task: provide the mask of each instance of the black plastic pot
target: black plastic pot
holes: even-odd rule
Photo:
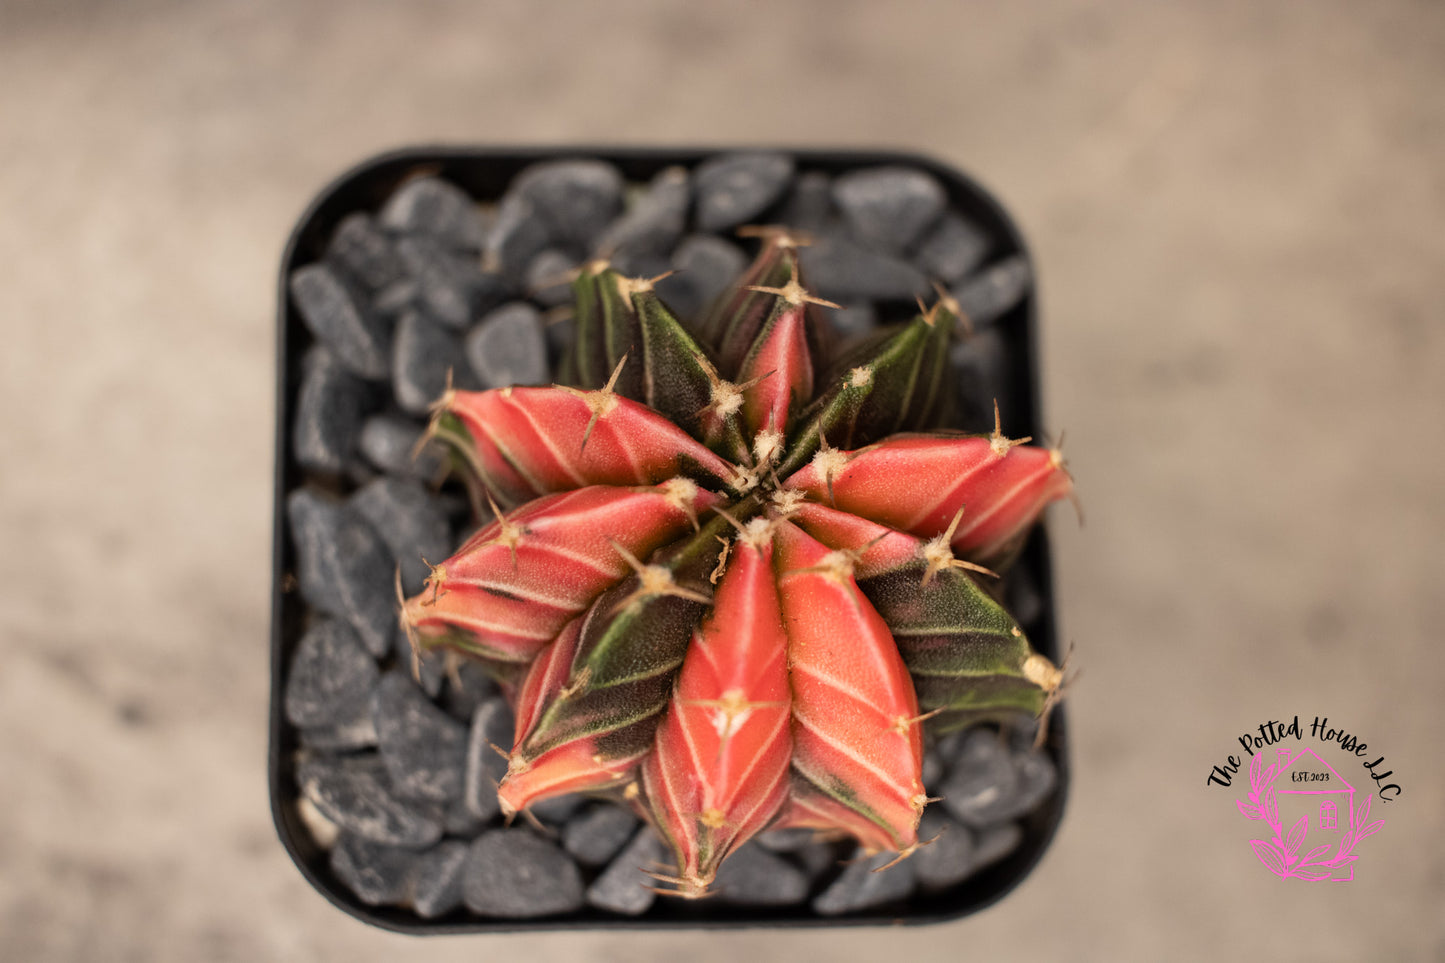
[[[297,732],[285,720],[283,700],[290,657],[302,634],[304,604],[293,590],[295,557],[287,529],[284,496],[301,482],[302,471],[292,458],[291,434],[304,350],[311,340],[288,297],[287,278],[295,268],[319,259],[337,223],[349,212],[377,209],[403,180],[422,170],[440,175],[482,201],[499,198],[517,172],[537,161],[584,156],[613,162],[631,182],[645,181],[669,165],[692,166],[721,151],[696,148],[651,149],[578,146],[562,149],[422,147],[393,151],[363,162],[325,187],[302,215],[289,240],[282,259],[278,289],[276,487],[274,524],[268,779],[273,819],[282,843],[308,881],[334,905],[361,920],[386,929],[418,935],[594,928],[818,926],[932,923],[958,919],[999,901],[1031,871],[1049,844],[1062,817],[1069,777],[1065,722],[1062,711],[1052,713],[1046,748],[1058,770],[1058,783],[1048,800],[1021,821],[1025,839],[1010,856],[950,890],[913,897],[902,914],[892,908],[833,918],[814,915],[806,905],[773,910],[660,900],[644,917],[624,918],[589,909],[560,920],[489,920],[458,914],[428,922],[403,909],[367,907],[338,882],[297,812],[298,791],[291,762],[298,747]],[[842,171],[881,164],[902,164],[925,170],[943,183],[953,208],[993,233],[997,255],[1027,255],[1024,243],[1010,216],[973,178],[927,157],[894,152],[789,150],[800,170]],[[1032,290],[999,322],[1016,391],[1011,410],[1036,438],[1042,436],[1036,301]],[[1059,661],[1048,536],[1040,525],[1016,564],[1030,575],[1045,603],[1031,630],[1030,640],[1038,651]]]

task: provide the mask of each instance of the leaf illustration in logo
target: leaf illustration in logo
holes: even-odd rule
[[[1309,851],[1301,861],[1301,866],[1308,864],[1322,856],[1330,849],[1330,844],[1326,843]]]
[[[1263,756],[1256,754],[1250,764],[1249,775],[1252,790],[1251,799],[1255,798],[1262,781]]]
[[[1357,841],[1362,840],[1378,832],[1383,825],[1383,820],[1379,820],[1363,828],[1358,834]]]
[[[1332,872],[1329,868],[1318,866],[1303,867],[1304,866],[1295,869],[1292,873],[1293,876],[1308,881],[1322,881],[1329,878]]]
[[[1247,818],[1253,820],[1261,819],[1263,815],[1257,806],[1248,804],[1241,800],[1236,800],[1237,807],[1241,814]]]
[[[1309,816],[1302,816],[1291,828],[1285,840],[1286,854],[1286,865],[1291,865],[1305,837],[1308,830]]]
[[[1272,786],[1265,791],[1263,799],[1263,807],[1267,821],[1273,827],[1278,827],[1280,823],[1279,818],[1277,799],[1274,788]]]
[[[1283,877],[1286,871],[1282,854],[1274,843],[1264,840],[1251,840],[1250,844],[1256,856],[1263,865],[1277,876]]]
[[[1360,806],[1356,808],[1355,812],[1354,827],[1363,827],[1366,823],[1370,811],[1371,797],[1367,795]]]

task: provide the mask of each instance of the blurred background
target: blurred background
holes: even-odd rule
[[[467,960],[524,953],[529,960],[1126,959],[1445,959],[1445,777],[1441,764],[1445,415],[1445,5],[1423,2],[784,3],[101,3],[0,1],[0,647],[0,957],[9,960]],[[273,425],[274,280],[284,239],[311,195],[343,168],[386,147],[433,142],[883,146],[919,150],[972,171],[1010,207],[1033,246],[1042,293],[1047,411],[1067,435],[1088,527],[1064,510],[1053,516],[1063,624],[1086,674],[1070,701],[1075,776],[1062,830],[1037,871],[1000,905],[954,925],[899,930],[535,935],[418,941],[370,929],[329,907],[290,864],[271,827],[264,779]],[[1229,791],[1205,787],[1205,776],[1262,720],[1325,714],[1384,754],[1403,790],[1347,887],[1282,883],[1252,864]]]

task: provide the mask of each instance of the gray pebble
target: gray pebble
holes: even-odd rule
[[[935,749],[930,748],[924,753],[921,771],[921,777],[925,787],[935,787],[943,777],[946,771],[943,763]]]
[[[521,173],[509,189],[509,193],[525,198],[545,225],[550,238],[563,244],[580,257],[590,252],[599,236],[622,210],[624,182],[620,172],[611,164],[597,160],[580,159],[552,161],[535,164]]]
[[[1032,275],[1027,261],[1019,254],[991,265],[983,271],[963,281],[952,289],[952,295],[958,302],[964,314],[976,328],[993,323],[1023,300],[1031,285]]]
[[[837,309],[825,309],[835,330],[840,337],[847,339],[859,338],[871,333],[878,325],[877,311],[871,303],[864,301]]]
[[[371,217],[363,212],[356,212],[344,217],[335,230],[326,250],[326,258],[348,277],[368,291],[379,291],[402,279],[405,269],[390,238],[377,228]]]
[[[638,830],[639,819],[620,805],[608,803],[597,803],[590,806],[567,822],[562,835],[563,847],[582,865],[592,867],[604,865],[613,858]]]
[[[394,349],[395,368],[392,381],[395,399],[402,410],[414,415],[424,415],[446,389],[450,371],[452,388],[473,390],[477,383],[464,354],[461,339],[420,312],[413,311],[403,315],[397,326]]]
[[[371,305],[373,311],[389,319],[393,319],[407,309],[417,306],[419,302],[419,284],[411,277],[405,277],[388,285],[376,293],[372,300]]]
[[[569,793],[547,798],[531,804],[528,808],[532,815],[545,822],[555,825],[566,823],[585,804],[586,798],[578,793]]]
[[[584,903],[582,878],[576,865],[561,849],[522,828],[490,830],[471,843],[464,872],[464,897],[466,905],[477,914],[490,917],[530,918],[571,912],[581,908]]]
[[[440,696],[445,682],[446,671],[444,654],[436,651],[422,651],[419,660],[414,659],[411,641],[405,628],[398,620],[394,641],[394,651],[396,658],[396,667],[419,685],[430,698],[435,699]]]
[[[390,650],[395,626],[393,563],[388,548],[366,521],[344,509],[340,503],[305,486],[290,493],[287,498],[287,517],[297,557],[297,577],[302,597],[319,611],[347,620],[371,655],[381,658]]]
[[[383,765],[375,755],[341,757],[317,757],[299,765],[297,777],[301,792],[329,819],[342,829],[378,843],[411,848],[425,848],[441,838],[443,831],[441,811],[434,805],[400,798],[393,790]]]
[[[697,223],[700,229],[709,232],[717,232],[744,224],[757,217],[781,197],[787,188],[793,172],[793,160],[782,153],[732,153],[711,159],[698,166],[694,175]]]
[[[414,478],[424,482],[432,481],[438,477],[444,463],[444,452],[436,442],[430,442],[418,449],[418,445],[425,428],[409,418],[393,414],[380,414],[367,419],[361,428],[358,447],[369,463],[387,474]]]
[[[480,662],[463,656],[459,658],[454,672],[446,673],[445,691],[441,702],[448,712],[465,723],[469,723],[479,706],[496,695],[498,691],[496,682]]]
[[[952,212],[946,212],[927,233],[917,247],[915,259],[920,268],[946,285],[954,284],[976,269],[984,260],[991,245],[990,237],[980,228]]]
[[[462,904],[464,871],[468,855],[468,844],[455,840],[446,840],[424,854],[416,861],[412,876],[413,907],[418,915],[426,919],[432,919],[448,913]]]
[[[923,171],[902,166],[884,166],[850,171],[839,176],[833,185],[833,198],[848,224],[854,238],[866,246],[892,254],[902,254],[931,226],[943,211],[947,200],[944,190],[935,178]]]
[[[292,436],[292,452],[298,463],[305,469],[339,476],[354,464],[361,423],[367,411],[373,405],[375,393],[371,385],[348,372],[325,347],[318,345],[308,351],[303,361],[303,373],[297,397]]]
[[[703,310],[725,291],[747,266],[747,257],[736,245],[724,239],[708,235],[693,235],[684,240],[674,253],[672,263],[677,273],[659,283],[656,289],[659,297],[682,319],[690,322],[699,319]]]
[[[357,705],[347,707],[348,717],[345,721],[325,726],[301,728],[299,732],[300,745],[304,748],[316,752],[348,752],[377,746],[377,735],[371,718],[368,699]]]
[[[599,876],[586,891],[586,903],[603,910],[626,915],[639,915],[647,911],[656,900],[654,889],[659,883],[646,871],[667,871],[672,863],[664,845],[649,828],[644,827],[635,834],[632,840]]]
[[[544,336],[551,358],[558,359],[565,357],[571,350],[575,342],[576,332],[576,322],[573,316],[547,318],[543,324]]]
[[[824,916],[840,915],[904,900],[913,892],[915,882],[910,860],[903,860],[887,869],[879,872],[872,871],[887,864],[897,856],[893,853],[883,853],[876,856],[850,863],[826,890],[813,900],[812,905],[816,912]]]
[[[447,515],[436,498],[418,480],[383,476],[363,486],[348,500],[349,507],[366,520],[385,542],[401,570],[403,589],[409,595],[419,592],[430,570],[423,558],[440,565],[448,556],[452,538]]]
[[[993,401],[999,400],[1004,417],[1011,415],[1008,355],[1002,333],[997,328],[985,328],[970,335],[966,334],[949,348],[949,358],[954,374],[955,392],[959,405],[959,422],[962,429],[985,432],[993,429]]]
[[[435,177],[419,177],[406,182],[389,199],[379,214],[379,221],[384,229],[398,233],[427,235],[453,248],[471,251],[480,250],[484,237],[484,224],[479,209],[468,194],[454,185]]]
[[[520,289],[524,282],[524,272],[535,256],[548,247],[550,240],[547,227],[537,214],[531,202],[522,196],[513,194],[505,197],[499,206],[496,220],[492,226],[486,241],[484,263]]]
[[[788,857],[798,864],[809,879],[816,883],[832,873],[841,865],[836,844],[829,842],[816,842],[809,845],[801,847],[788,854]]]
[[[936,807],[931,807],[922,815],[918,835],[923,844],[911,858],[916,879],[924,890],[936,890],[946,888],[962,881],[972,872],[973,839],[967,828],[950,818]]]
[[[1010,855],[1022,841],[1023,833],[1019,826],[1011,823],[994,827],[979,834],[976,838],[971,871],[976,872],[996,863]]]
[[[821,233],[827,231],[836,220],[832,197],[833,184],[830,176],[823,172],[811,171],[800,175],[796,180],[779,216],[779,222],[809,233]]]
[[[345,369],[358,376],[371,380],[384,380],[389,372],[391,324],[385,317],[369,309],[328,265],[317,263],[299,268],[290,275],[289,286],[292,300],[304,324],[317,340],[326,345]]]
[[[669,256],[638,250],[623,250],[615,253],[609,260],[609,266],[620,274],[629,277],[651,278],[673,270],[673,266]],[[673,279],[669,278],[658,285],[659,292]]]
[[[493,275],[484,274],[474,260],[447,250],[429,237],[406,237],[397,244],[398,252],[416,286],[414,300],[434,320],[451,329],[460,330],[468,326],[478,313],[500,300],[503,292],[503,283]]]
[[[682,167],[670,167],[656,175],[645,190],[639,193],[629,208],[606,229],[596,243],[596,253],[610,258],[630,254],[666,255],[677,243],[685,229],[691,194],[688,172]]]
[[[826,237],[800,250],[800,263],[809,281],[823,298],[843,303],[865,300],[909,300],[930,294],[932,289],[926,276],[914,266],[903,260],[865,248],[853,242],[837,237]]]
[[[762,847],[748,843],[729,854],[720,867],[712,889],[720,901],[731,904],[757,906],[783,906],[802,902],[807,898],[810,886],[807,875],[788,861]]]
[[[477,817],[461,798],[447,804],[444,820],[444,828],[448,836],[467,838],[473,838],[485,828],[488,821]]]
[[[478,707],[472,719],[466,753],[463,799],[468,809],[479,819],[491,819],[501,812],[496,790],[507,771],[508,763],[492,746],[510,752],[514,741],[514,725],[512,713],[505,700],[499,696],[485,702]]]
[[[525,277],[525,288],[533,300],[549,308],[571,303],[572,294],[570,273],[577,267],[577,260],[564,251],[550,248],[538,254],[528,266]]]
[[[1014,566],[1005,578],[1005,597],[1008,601],[1007,609],[1013,615],[1017,622],[1027,630],[1034,630],[1044,611],[1044,599],[1035,578],[1025,566]]]
[[[394,671],[381,680],[372,696],[372,713],[378,736],[381,757],[398,795],[444,803],[460,797],[462,792],[467,736],[466,728],[434,705],[406,675]]]
[[[329,859],[331,869],[338,879],[364,903],[371,906],[401,903],[405,901],[410,891],[412,876],[419,858],[414,851],[378,843],[343,832],[330,852]]]
[[[967,732],[957,755],[951,762],[949,775],[940,788],[944,805],[956,817],[971,827],[981,827],[1000,820],[997,814],[1010,811],[1017,788],[1017,775],[1006,746],[998,733],[988,728],[979,728]]]
[[[363,647],[351,628],[339,620],[326,620],[315,625],[303,635],[291,660],[285,691],[285,711],[288,721],[299,727],[333,726],[357,719],[357,707],[366,703],[379,677],[376,664]]]
[[[551,380],[541,316],[536,308],[524,302],[512,302],[499,307],[484,317],[467,335],[465,341],[465,355],[484,389],[517,385],[545,385]]]
[[[818,844],[818,832],[810,828],[796,827],[792,828],[771,830],[758,834],[753,841],[764,848],[777,852],[794,852]]]

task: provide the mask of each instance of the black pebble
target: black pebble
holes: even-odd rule
[[[973,870],[973,838],[968,829],[942,812],[936,806],[924,811],[917,834],[922,844],[911,859],[916,878],[923,890],[938,890],[954,885],[968,877]]]
[[[330,349],[342,366],[359,377],[371,380],[384,380],[389,372],[391,324],[384,316],[374,311],[326,264],[316,263],[299,268],[292,273],[289,282],[291,297],[302,321],[315,338]]]
[[[862,300],[907,300],[930,295],[932,290],[927,277],[907,261],[865,248],[853,242],[837,237],[826,237],[800,250],[800,262],[805,275],[821,296],[844,304]]]
[[[946,193],[935,178],[923,171],[902,166],[884,166],[850,171],[839,176],[833,184],[833,198],[856,240],[868,247],[892,254],[903,254],[937,219],[947,203]]]
[[[1032,280],[1032,273],[1026,260],[1019,254],[992,265],[955,286],[952,291],[964,314],[976,329],[991,324],[999,319],[1020,302],[1029,291]]]
[[[301,763],[297,777],[301,791],[322,814],[342,829],[377,843],[423,849],[440,839],[443,831],[442,813],[435,805],[399,797],[393,790],[384,766],[375,755],[340,757],[319,757]]]
[[[657,294],[683,321],[692,322],[700,318],[703,310],[725,291],[747,266],[747,258],[737,246],[724,239],[708,235],[693,235],[682,242],[673,255],[672,264],[677,273],[657,284]]]
[[[373,386],[347,371],[328,350],[318,344],[305,355],[293,424],[292,453],[302,468],[340,476],[355,464],[362,420],[376,400]]]
[[[496,749],[509,752],[513,746],[514,732],[513,715],[505,700],[499,696],[488,700],[479,705],[472,718],[465,758],[464,803],[477,819],[488,820],[499,814],[500,808],[496,789],[508,770],[508,763]]]
[[[830,229],[837,219],[832,200],[832,178],[820,171],[811,171],[802,174],[797,178],[779,216],[780,222],[791,228],[814,234],[822,233]]]
[[[392,414],[382,414],[368,418],[362,426],[358,444],[362,454],[370,464],[387,474],[415,478],[425,483],[437,478],[444,462],[444,453],[436,442],[430,442],[417,448],[425,427],[410,418]]]
[[[364,903],[372,906],[402,903],[410,893],[413,874],[418,862],[418,855],[414,851],[378,843],[344,832],[331,850],[329,860],[331,869],[338,879]]]
[[[860,859],[847,865],[837,879],[812,902],[813,909],[821,915],[830,916],[854,912],[904,900],[913,892],[915,882],[910,860],[903,860],[885,870],[874,872],[894,859],[896,854],[883,853],[873,857]]]
[[[447,388],[449,371],[453,388],[470,390],[477,388],[477,382],[465,357],[461,339],[420,312],[412,311],[404,315],[398,323],[395,336],[393,389],[396,402],[402,410],[414,415],[423,416]]]
[[[549,238],[561,243],[579,257],[587,255],[600,235],[622,210],[624,182],[620,172],[611,164],[597,160],[582,159],[551,161],[535,164],[522,171],[508,191],[529,201],[537,215],[546,226]]]
[[[470,847],[464,872],[464,896],[466,905],[477,914],[490,917],[528,918],[566,913],[580,909],[584,903],[582,878],[576,864],[558,847],[523,828],[491,830],[476,839]]]
[[[527,268],[525,279],[525,288],[532,299],[545,307],[551,308],[571,303],[573,299],[570,274],[577,266],[577,261],[565,251],[549,248],[538,254]]]
[[[366,520],[385,542],[401,571],[403,589],[408,596],[419,592],[430,570],[423,558],[438,565],[448,557],[451,541],[450,524],[440,501],[415,479],[383,477],[366,484],[349,499],[349,507]]]
[[[348,621],[370,654],[380,658],[390,650],[395,623],[394,578],[391,554],[383,541],[365,520],[345,509],[340,502],[304,486],[287,496],[287,513],[291,538],[296,548],[298,580],[301,594],[314,608]]]
[[[421,856],[414,866],[412,880],[413,906],[418,915],[426,919],[432,919],[445,914],[460,906],[463,901],[463,882],[468,853],[468,844],[457,840],[446,840]]]
[[[747,223],[761,214],[783,195],[793,174],[793,161],[788,155],[773,153],[734,153],[711,159],[698,166],[694,174],[697,225],[702,231],[717,232]]]
[[[640,192],[629,208],[607,228],[596,242],[596,254],[610,258],[638,254],[664,256],[675,246],[685,229],[691,194],[688,171],[680,167],[671,167],[655,176],[646,189]]]
[[[649,909],[656,899],[655,889],[659,883],[647,871],[657,872],[660,866],[670,866],[671,859],[664,846],[651,829],[644,827],[635,834],[632,840],[600,875],[586,891],[586,902],[597,908],[624,915],[639,915]]]
[[[484,264],[497,272],[518,290],[525,284],[525,270],[534,257],[548,247],[550,239],[547,228],[539,217],[530,201],[518,195],[510,195],[503,200],[498,209],[498,215],[488,235],[485,248]]]
[[[285,711],[288,721],[299,727],[319,727],[340,725],[356,720],[380,676],[374,659],[365,651],[352,628],[338,620],[326,620],[315,625],[303,635],[291,660],[285,691]]]
[[[466,728],[432,703],[420,688],[401,672],[393,672],[382,679],[372,696],[372,713],[378,736],[381,757],[397,793],[403,796],[443,803],[461,797],[467,738]]]
[[[591,805],[568,821],[562,835],[563,847],[582,865],[592,867],[603,865],[613,858],[638,830],[639,820],[630,812],[621,806],[609,803],[599,803]]]
[[[334,232],[326,250],[326,258],[349,278],[368,291],[377,292],[402,279],[405,270],[392,241],[376,225],[370,216],[363,212],[355,212],[343,218]]]
[[[379,214],[379,222],[386,230],[398,233],[429,236],[457,250],[479,251],[483,243],[485,226],[478,208],[469,195],[455,185],[434,177],[419,177],[406,182],[389,199]]]
[[[954,284],[976,269],[984,260],[991,246],[990,236],[980,228],[953,212],[946,212],[924,236],[917,248],[915,259],[921,269],[946,285]]]
[[[809,892],[809,881],[804,872],[783,858],[758,845],[745,844],[727,856],[720,867],[712,889],[720,901],[737,905],[762,906],[781,906],[805,902]]]
[[[545,385],[551,380],[541,316],[536,308],[524,302],[510,302],[490,312],[466,335],[463,352],[483,388],[495,388],[517,385]]]

